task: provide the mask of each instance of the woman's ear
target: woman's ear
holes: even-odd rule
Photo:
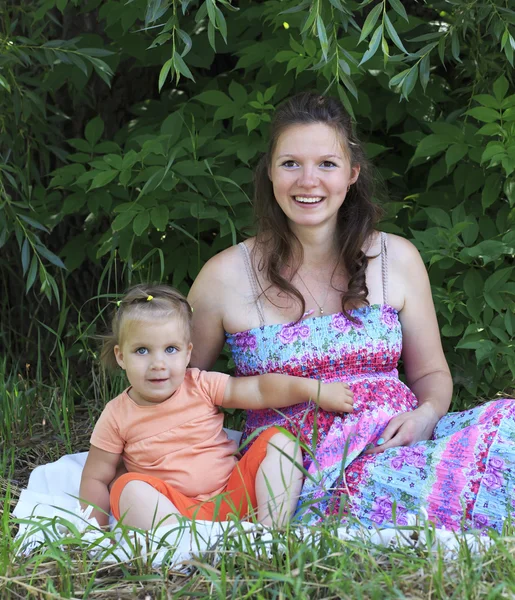
[[[353,184],[358,180],[360,172],[360,166],[361,165],[357,164],[352,167],[351,168],[351,177],[349,181],[349,184]]]
[[[125,370],[125,366],[123,358],[123,354],[121,350],[119,345],[114,346],[114,352],[116,360],[119,366],[124,370]]]

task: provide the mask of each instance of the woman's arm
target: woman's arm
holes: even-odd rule
[[[108,524],[108,516],[110,507],[108,486],[114,478],[119,460],[121,455],[107,452],[91,445],[88,456],[82,475],[79,495],[82,509],[86,508],[92,504],[101,510],[94,509],[92,513],[92,517],[96,518],[100,526],[104,526]]]
[[[399,313],[403,336],[403,349],[402,356],[408,385],[417,398],[420,407],[414,411],[400,415],[392,419],[382,435],[382,444],[372,452],[381,451],[391,447],[411,444],[430,438],[439,419],[447,413],[452,397],[452,378],[443,352],[437,319],[432,298],[429,280],[425,266],[416,248],[408,240],[389,235],[389,269],[390,275],[389,288],[403,289],[403,305]]]
[[[214,257],[207,262],[196,278],[188,296],[188,300],[193,308],[192,325],[192,338],[193,348],[190,362],[190,366],[205,370],[211,369],[222,350],[225,340],[225,333],[223,323],[224,308],[226,300],[227,275],[231,267],[226,251]]]
[[[323,383],[313,379],[277,374],[264,374],[264,375],[235,378],[231,377],[227,384],[222,404],[223,408],[237,408],[251,410],[282,408],[311,400],[317,403],[323,409],[330,412],[353,412],[353,393],[345,382]]]

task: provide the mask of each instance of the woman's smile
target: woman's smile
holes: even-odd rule
[[[269,176],[272,181],[275,199],[293,226],[315,226],[331,223],[335,226],[338,211],[344,202],[349,186],[356,181],[359,174],[359,167],[351,167],[344,143],[334,128],[322,123],[294,125],[285,130],[279,137],[272,156]]]

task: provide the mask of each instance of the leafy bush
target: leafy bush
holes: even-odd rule
[[[354,118],[388,193],[383,229],[413,239],[428,266],[447,356],[456,381],[457,409],[511,387],[515,374],[514,309],[515,100],[512,69],[515,44],[515,13],[501,0],[460,2],[437,1],[425,5],[397,0],[350,2],[343,0],[270,0],[232,4],[227,0],[87,0],[37,0],[26,6],[9,5],[2,18],[2,43],[0,53],[0,267],[4,283],[1,338],[12,359],[37,360],[37,346],[65,336],[68,355],[89,355],[82,333],[109,296],[133,280],[161,278],[186,291],[205,260],[252,231],[251,184],[253,167],[264,147],[272,110],[286,97],[299,90],[314,89],[339,96]]]

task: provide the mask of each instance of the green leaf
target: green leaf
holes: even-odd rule
[[[216,90],[210,90],[201,93],[194,97],[194,99],[205,104],[213,106],[223,106],[227,104],[231,104],[232,100],[223,92]]]
[[[454,325],[450,324],[446,324],[443,326],[441,331],[443,336],[448,337],[456,337],[462,334],[464,328],[463,324],[459,323]]]
[[[359,64],[360,65],[366,62],[375,55],[380,44],[382,35],[383,29],[382,25],[379,25],[375,31],[370,41],[368,49],[364,54]]]
[[[384,22],[386,26],[386,30],[387,30],[394,44],[404,53],[409,55],[409,53],[404,46],[393,25],[387,14],[385,12],[384,18]],[[417,69],[418,72],[418,66]]]
[[[485,293],[489,293],[497,291],[501,291],[502,286],[509,280],[515,268],[511,266],[506,268],[496,271],[486,279],[484,287]]]
[[[22,214],[18,214],[19,218],[36,229],[49,233],[49,230],[44,226],[40,223],[32,218]]]
[[[158,206],[153,208],[150,214],[152,223],[158,231],[165,231],[168,223],[169,217],[169,210],[167,206],[163,205]]]
[[[420,82],[422,86],[424,91],[426,90],[430,77],[430,57],[428,53],[427,55],[423,57],[420,63]]]
[[[509,88],[509,84],[505,76],[501,75],[495,82],[493,86],[494,96],[495,94],[496,99],[500,102],[504,99]]]
[[[21,248],[21,258],[23,274],[24,276],[27,271],[29,265],[30,255],[30,246],[29,241],[26,237]]]
[[[418,75],[418,65],[414,65],[410,70],[403,82],[402,87],[402,94],[407,100],[409,95],[413,89],[417,81]]]
[[[171,58],[165,62],[160,71],[158,82],[158,89],[160,92],[167,78],[174,63],[173,58]]]
[[[37,244],[34,249],[42,256],[55,266],[56,266],[65,270],[67,269],[61,259],[41,244]]]
[[[461,63],[462,62],[460,58],[460,44],[457,31],[454,29],[451,34],[451,51],[452,55],[456,61]]]
[[[176,67],[179,72],[190,80],[195,81],[193,75],[181,56],[176,52],[174,52],[173,59]]]
[[[452,227],[451,219],[449,213],[440,208],[434,207],[428,207],[424,209],[427,214],[432,222],[439,226],[444,228],[451,229]]]
[[[33,255],[28,273],[26,283],[25,291],[28,292],[34,284],[36,278],[38,267],[38,263],[37,256]]]
[[[445,160],[443,157],[437,161],[431,168],[428,175],[427,184],[427,190],[433,185],[444,178],[447,174],[447,170]]]
[[[329,44],[325,27],[322,17],[319,14],[317,17],[317,34],[320,41],[323,56],[327,62],[327,55]]]
[[[409,22],[408,16],[404,7],[401,1],[399,0],[388,0],[391,6],[395,12],[408,22]]]
[[[484,288],[483,280],[478,269],[470,268],[466,273],[464,278],[463,287],[465,294],[470,298],[481,297],[483,294],[483,286]]]
[[[473,99],[483,105],[483,106],[499,110],[501,107],[501,102],[494,97],[490,95],[486,94],[473,95]]]
[[[482,202],[483,212],[496,201],[499,196],[501,190],[502,184],[502,179],[500,175],[495,172],[487,177],[483,190],[482,195]]]
[[[382,10],[382,3],[380,3],[372,9],[368,15],[363,26],[359,40],[358,44],[362,42],[369,34],[373,30],[376,23]]]
[[[430,157],[435,155],[441,152],[447,148],[451,143],[444,137],[440,135],[435,134],[431,134],[423,139],[418,145],[413,158],[424,157]]]
[[[112,223],[111,227],[114,232],[122,230],[126,228],[131,222],[135,216],[134,212],[127,211],[117,215],[117,216]]]
[[[500,142],[489,142],[486,147],[481,157],[481,163],[489,160],[498,155],[503,155],[506,153],[506,149],[504,145]]]
[[[133,231],[137,236],[141,236],[148,228],[150,224],[150,211],[146,211],[138,214],[133,222]]]
[[[389,82],[389,87],[395,87],[402,84],[407,76],[411,70],[412,69],[406,69],[392,77]]]
[[[467,155],[468,149],[468,145],[463,143],[461,144],[452,144],[447,150],[445,157],[448,172],[450,168],[460,161],[463,157]]]
[[[11,92],[11,88],[9,84],[5,78],[1,75],[0,76],[0,87],[2,87],[6,89],[10,94]]]
[[[89,191],[107,185],[117,177],[119,172],[113,169],[104,171],[100,171],[93,179]]]
[[[476,119],[483,122],[487,123],[491,123],[495,121],[501,121],[501,116],[499,112],[493,109],[486,107],[475,107],[468,110],[466,114],[470,115]]]
[[[123,168],[123,160],[121,156],[117,154],[108,154],[103,157],[105,162],[110,166],[115,169],[121,171]]]
[[[90,121],[89,121],[85,128],[85,137],[91,146],[94,146],[102,136],[104,129],[104,124],[99,115]]]

